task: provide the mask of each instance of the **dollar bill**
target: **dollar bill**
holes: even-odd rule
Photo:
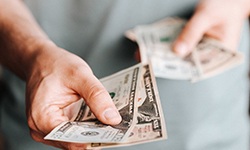
[[[242,54],[236,51],[229,50],[221,45],[219,42],[213,39],[209,38],[203,38],[192,53],[194,61],[196,66],[199,70],[197,76],[193,76],[192,81],[194,82],[211,77],[223,72],[240,64],[243,62],[244,58]]]
[[[106,125],[99,122],[90,110],[88,106],[81,99],[81,105],[79,110],[70,121],[62,123],[48,134],[44,139],[51,140],[81,143],[86,143],[88,149],[124,146],[158,140],[166,139],[167,136],[164,118],[155,79],[150,66],[139,64],[112,75],[105,78],[101,79],[102,84],[105,86],[118,110],[122,117],[121,123],[115,126]]]
[[[188,80],[192,78],[192,76],[197,76],[198,70],[195,65],[191,55],[189,55],[185,58],[178,57],[172,50],[172,44],[180,32],[184,25],[185,25],[186,21],[178,18],[167,18],[156,23],[149,25],[144,25],[138,26],[130,32],[133,32],[136,40],[138,42],[140,53],[142,63],[146,63],[151,61],[156,78],[157,77],[172,79],[184,80]]]
[[[129,136],[125,142],[121,143],[93,143],[89,145],[88,146],[89,149],[94,148],[102,148],[122,146],[127,146],[142,143],[150,142],[167,139],[167,132],[161,105],[158,90],[156,84],[155,78],[150,65],[143,65],[141,75],[141,79],[138,83],[139,85],[139,89],[137,101],[138,112],[136,116],[136,123],[133,127]]]
[[[143,68],[142,78],[139,92],[138,103],[137,123],[136,124],[132,131],[132,133],[129,137],[128,141],[131,142],[141,142],[151,140],[153,141],[158,139],[165,138],[166,138],[166,129],[164,123],[164,119],[158,91],[157,88],[155,80],[152,70],[149,65],[145,65]]]
[[[138,43],[141,57],[141,62],[144,63],[151,62],[153,67],[154,72],[156,77],[171,79],[182,80],[189,80],[194,82],[214,76],[220,73],[241,63],[243,59],[243,55],[238,52],[229,50],[223,46],[217,41],[211,38],[205,37],[200,41],[191,54],[183,58],[176,55],[172,50],[172,45],[174,41],[179,34],[186,23],[186,20],[178,18],[167,18],[152,24],[146,25],[139,25],[133,29],[129,30],[124,34],[130,39]],[[207,55],[206,59],[208,63],[205,65],[201,62],[204,57],[205,52],[208,54],[214,54],[212,55]],[[219,59],[222,55],[224,59]]]

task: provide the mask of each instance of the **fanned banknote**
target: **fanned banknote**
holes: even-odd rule
[[[192,79],[193,82],[208,78],[216,75],[236,66],[242,63],[244,59],[242,54],[236,51],[229,50],[221,45],[219,42],[213,39],[209,38],[203,38],[192,53],[193,59],[197,68],[199,73],[195,74],[198,76],[193,76]]]
[[[102,84],[105,86],[118,110],[122,117],[122,121],[119,125],[113,126],[105,125],[98,121],[83,100],[79,110],[70,121],[62,123],[48,134],[44,139],[70,142],[83,143],[87,143],[87,149],[112,147],[129,145],[141,143],[158,140],[166,139],[167,137],[166,129],[160,101],[155,79],[151,67],[147,64],[139,64],[102,79],[101,80]]]
[[[172,50],[172,44],[181,31],[185,24],[186,20],[178,18],[167,18],[153,24],[145,25],[140,25],[132,29],[125,32],[126,37],[138,43],[140,52],[141,59],[142,63],[146,63],[151,62],[153,67],[154,72],[156,77],[171,79],[182,80],[190,80],[193,82],[208,78],[218,74],[224,71],[242,63],[243,59],[242,54],[236,51],[229,50],[217,41],[213,39],[206,37],[203,38],[189,55],[183,58],[177,56]]]

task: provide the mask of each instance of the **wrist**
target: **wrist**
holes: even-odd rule
[[[24,75],[24,79],[27,80],[34,74],[38,74],[36,73],[42,74],[43,71],[47,68],[49,64],[53,64],[50,62],[53,62],[52,54],[55,53],[56,50],[59,49],[53,42],[47,39],[36,39],[36,41],[31,41],[27,43],[32,43],[27,47],[27,51],[29,51],[28,57],[24,58],[23,63],[24,61],[25,66],[23,71]]]

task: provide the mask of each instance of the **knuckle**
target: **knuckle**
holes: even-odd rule
[[[88,96],[86,100],[87,104],[91,101],[91,103],[94,101],[96,101],[100,98],[105,96],[107,93],[107,91],[100,85],[96,85],[98,84],[91,86],[89,90]]]
[[[30,135],[33,140],[37,142],[41,142],[42,141],[41,138],[38,137],[36,132],[32,131],[30,131]]]
[[[37,128],[32,117],[30,115],[27,120],[29,128],[31,129],[29,130],[35,130],[33,131],[37,130]]]
[[[79,64],[78,66],[74,67],[73,68],[69,73],[69,75],[71,75],[73,77],[78,77],[83,75],[86,74],[92,73],[92,71],[88,65]]]

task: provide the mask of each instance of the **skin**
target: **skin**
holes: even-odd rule
[[[78,98],[83,97],[97,118],[104,123],[112,125],[117,124],[122,120],[108,93],[100,82],[95,76],[86,62],[77,56],[55,45],[40,28],[30,13],[21,1],[15,0],[0,0],[0,63],[4,66],[12,71],[26,82],[26,112],[31,135],[33,139],[39,142],[64,149],[85,149],[85,145],[81,144],[50,141],[43,140],[43,137],[55,127],[62,122],[70,119],[71,114],[70,110],[77,106]],[[218,39],[226,45],[233,49],[237,46],[243,20],[249,15],[248,0],[202,0],[199,4],[193,16],[177,39],[173,46],[174,50],[178,55],[183,56],[190,52],[203,35],[207,35]]]
[[[0,63],[12,71],[26,82],[26,112],[31,135],[34,140],[50,145],[64,149],[84,149],[85,145],[83,144],[78,144],[58,142],[52,142],[47,140],[43,140],[44,136],[59,124],[64,121],[68,121],[70,116],[70,110],[77,105],[76,104],[80,97],[83,97],[88,105],[99,120],[106,124],[115,125],[121,121],[121,117],[108,93],[100,82],[95,76],[86,62],[77,56],[65,50],[60,48],[53,43],[39,27],[30,13],[21,1],[15,0],[0,0]]]
[[[176,54],[183,57],[190,53],[195,46],[203,36],[206,36],[214,38],[218,40],[226,47],[234,51],[237,47],[243,23],[249,15],[250,11],[250,0],[202,0],[197,6],[194,14],[188,22],[179,36],[176,40],[173,45],[173,49]]]

